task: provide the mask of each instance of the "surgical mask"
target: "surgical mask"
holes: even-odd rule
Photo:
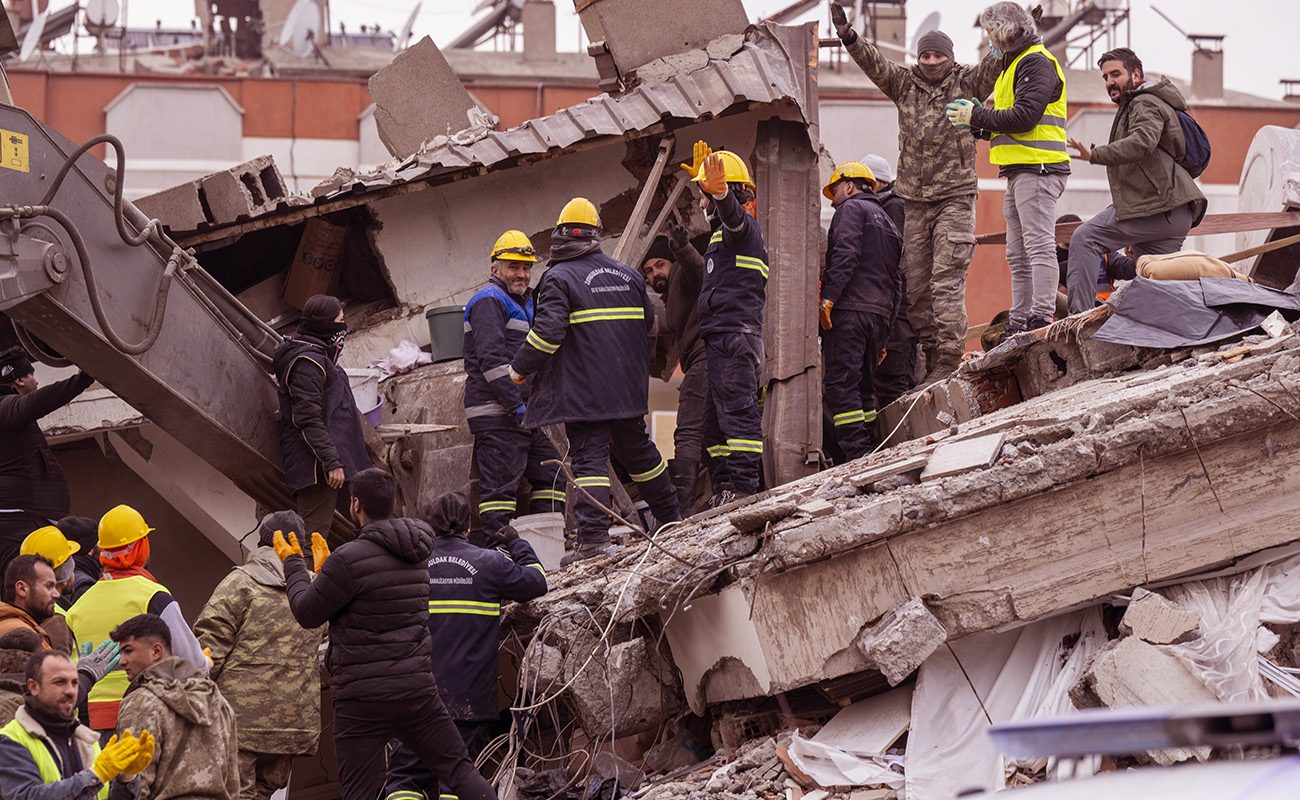
[[[1002,59],[1004,55],[1003,51],[995,46],[990,45],[990,50],[993,56],[997,59]]]

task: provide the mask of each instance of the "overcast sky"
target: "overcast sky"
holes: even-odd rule
[[[1155,4],[1190,34],[1225,34],[1225,87],[1276,99],[1282,97],[1280,78],[1300,78],[1300,49],[1295,42],[1300,25],[1300,4],[1295,0],[1159,0]],[[1185,38],[1152,10],[1153,2],[1132,0],[1131,44],[1152,71],[1189,78],[1192,48]],[[940,13],[942,27],[955,41],[958,60],[973,62],[980,39],[973,20],[986,3],[981,0],[907,0],[909,42],[915,30],[932,11]],[[354,32],[361,25],[379,24],[386,30],[398,31],[417,4],[414,0],[330,0],[333,29],[342,21]],[[416,38],[428,34],[439,44],[448,42],[470,25],[477,0],[424,0],[413,28]],[[194,5],[188,0],[126,0],[131,27],[146,27],[161,19],[165,26],[189,26]],[[557,0],[559,49],[575,51],[584,43],[571,0]],[[790,4],[791,0],[744,0],[747,9],[754,20]],[[803,18],[827,20],[826,3]],[[55,0],[55,8],[66,4]]]

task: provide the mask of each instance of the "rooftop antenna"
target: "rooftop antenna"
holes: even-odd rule
[[[921,37],[928,33],[939,29],[940,25],[940,15],[938,11],[933,11],[923,20],[917,29],[910,43],[909,54],[919,56],[918,48]]]
[[[26,62],[30,57],[40,46],[43,30],[50,11],[50,5],[53,0],[48,0],[43,10],[37,10],[25,36],[19,53],[19,63]],[[39,6],[37,1],[33,6]]]
[[[401,29],[400,32],[394,40],[393,47],[393,52],[400,52],[405,48],[411,37],[413,25],[421,10],[421,3],[417,3]]]
[[[84,23],[86,29],[96,40],[95,52],[101,54],[105,53],[105,38],[117,23],[119,12],[119,5],[117,0],[88,0],[85,7]]]
[[[1185,31],[1167,15],[1152,4],[1151,9],[1172,26],[1176,31],[1189,40],[1196,50],[1213,52],[1222,49],[1222,42],[1225,37],[1220,35],[1198,34],[1190,34]]]
[[[301,58],[306,59],[317,53],[316,44],[322,33],[323,23],[320,7],[314,0],[297,0],[284,21],[278,43]]]

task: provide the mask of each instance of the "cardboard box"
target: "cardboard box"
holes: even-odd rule
[[[306,222],[303,235],[289,269],[283,294],[284,301],[301,310],[309,298],[317,294],[335,294],[338,288],[341,270],[344,265],[344,246],[348,232],[347,228],[334,225],[314,217]]]

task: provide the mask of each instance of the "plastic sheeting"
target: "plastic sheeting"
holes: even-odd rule
[[[789,754],[794,764],[821,786],[885,786],[897,790],[904,786],[904,776],[899,771],[892,770],[890,766],[903,764],[903,757],[894,755],[860,756],[849,753],[839,748],[801,737],[796,730],[789,748]]]
[[[1206,344],[1222,340],[1256,328],[1275,309],[1300,310],[1300,294],[1294,285],[1284,292],[1230,278],[1202,278],[1196,281],[1165,281],[1137,278],[1124,288],[1115,302],[1115,313],[1090,337],[1095,340],[1151,348],[1171,348]]]
[[[913,701],[912,722],[907,746],[906,793],[908,800],[947,800],[974,788],[990,792],[1004,787],[1007,764],[986,733],[991,724],[1023,719],[1049,717],[1075,712],[1067,691],[1077,681],[1087,661],[1107,640],[1098,606],[1041,621],[1010,631],[980,633],[951,643],[951,650],[943,647],[921,666]],[[1076,764],[1072,775],[1093,774],[1096,764],[1086,759]],[[1058,765],[1049,762],[1049,772],[1054,772]]]

